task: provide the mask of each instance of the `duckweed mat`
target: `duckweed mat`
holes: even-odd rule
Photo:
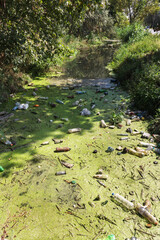
[[[121,140],[117,134],[125,134],[128,127],[124,118],[121,128],[100,128],[100,122],[103,118],[108,125],[113,111],[118,108],[124,111],[127,107],[129,96],[119,87],[106,90],[109,94],[104,96],[103,93],[96,93],[96,87],[92,85],[82,84],[78,81],[78,88],[74,86],[75,82],[69,80],[62,86],[57,86],[51,75],[46,79],[36,79],[31,86],[26,86],[22,92],[13,96],[5,106],[1,105],[0,110],[15,114],[13,116],[1,122],[1,133],[15,145],[11,146],[0,143],[0,165],[5,169],[0,174],[0,189],[1,193],[0,204],[0,231],[1,239],[33,240],[71,240],[92,240],[103,239],[110,234],[114,234],[117,240],[121,240],[135,236],[141,240],[160,240],[160,232],[159,225],[146,228],[147,220],[137,214],[134,210],[130,211],[111,199],[112,192],[120,194],[129,200],[134,200],[142,204],[148,198],[152,205],[152,213],[159,220],[160,215],[159,204],[159,178],[160,174],[159,165],[156,154],[152,152],[147,156],[140,158],[127,153],[118,155],[117,147],[135,148],[141,140],[141,135],[129,135],[129,140]],[[130,127],[139,131],[147,131],[147,119],[138,121],[133,121]],[[12,111],[16,102],[25,103],[29,101],[29,109]],[[108,176],[107,180],[98,180],[93,177],[100,170]],[[84,107],[91,111],[91,116],[81,116],[80,112]],[[68,147],[72,150],[66,152],[55,152],[57,147]],[[72,128],[82,128],[81,132],[71,134],[67,131]],[[64,140],[60,144],[55,144],[53,139]],[[80,100],[80,106],[73,106],[73,102]],[[113,152],[105,152],[109,147],[115,148]],[[82,90],[87,92],[80,95],[75,93]],[[61,100],[64,104],[56,103],[57,99]],[[68,118],[68,121],[62,121],[61,118]],[[63,172],[63,175],[56,175],[57,172]],[[94,81],[104,83],[102,79]],[[48,97],[48,99],[39,99],[39,97]],[[54,109],[52,103],[57,104]],[[94,103],[96,108],[91,109]],[[37,93],[33,97],[33,91]],[[62,163],[68,163],[67,167]],[[147,142],[150,140],[142,140]]]

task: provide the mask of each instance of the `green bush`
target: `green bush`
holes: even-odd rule
[[[123,42],[135,42],[140,40],[144,37],[149,34],[148,31],[146,31],[144,27],[139,23],[134,23],[130,25],[128,25],[125,27],[121,28],[117,28],[117,33],[120,39],[122,39]]]
[[[112,62],[108,67],[114,73],[121,84],[124,88],[130,91],[132,100],[135,102],[135,106],[143,110],[148,110],[148,113],[155,114],[157,110],[160,106],[160,60],[160,41],[158,37],[153,35],[141,33],[140,28],[135,29],[131,31],[132,26],[129,26],[127,31],[122,35],[123,39],[128,39],[128,42],[123,44],[116,52],[114,58]]]

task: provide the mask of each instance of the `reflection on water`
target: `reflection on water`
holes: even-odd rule
[[[108,71],[105,67],[112,59],[113,54],[116,48],[110,45],[103,45],[103,46],[88,48],[83,48],[74,60],[71,60],[65,64],[64,69],[65,77],[70,78],[84,78],[88,79],[95,78],[93,79],[100,78],[104,78],[108,77]]]

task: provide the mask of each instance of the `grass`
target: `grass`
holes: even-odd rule
[[[141,38],[136,41],[128,41],[127,43],[123,43],[121,47],[116,51],[112,63],[108,64],[108,69],[114,73],[121,84],[125,89],[129,90],[132,99],[136,107],[141,108],[142,110],[146,110],[151,114],[155,114],[159,107],[160,83],[159,79],[160,65],[159,61],[160,57],[160,42],[159,37],[155,35],[153,36],[149,34]]]

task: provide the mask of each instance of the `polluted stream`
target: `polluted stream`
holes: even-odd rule
[[[112,194],[119,194],[130,201],[131,205],[139,203],[143,205],[148,199],[148,211],[159,221],[160,214],[159,205],[160,198],[159,193],[159,178],[160,174],[159,165],[160,157],[151,149],[151,144],[156,144],[153,137],[147,134],[148,117],[146,113],[129,109],[129,97],[114,79],[108,77],[108,73],[105,67],[112,58],[114,47],[108,46],[82,50],[78,56],[67,63],[61,73],[49,73],[45,78],[38,78],[24,87],[21,93],[13,95],[5,105],[0,105],[0,124],[1,128],[0,161],[1,168],[0,179],[0,189],[1,193],[0,204],[0,233],[1,239],[36,240],[60,240],[64,239],[87,240],[109,239],[124,240],[134,237],[140,240],[160,240],[160,232],[159,225],[150,224],[148,220],[142,216],[134,209],[129,209],[115,199]],[[150,144],[150,150],[143,146],[139,146],[141,142]],[[116,120],[122,117],[120,113],[124,115],[120,124],[115,124]],[[27,105],[19,105],[27,102],[29,108],[23,109]],[[106,238],[113,233],[112,238]]]

